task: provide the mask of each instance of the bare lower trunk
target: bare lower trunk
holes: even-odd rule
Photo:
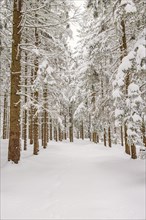
[[[50,119],[50,140],[54,139],[53,138],[52,135],[53,137],[52,132],[53,132],[52,129],[52,119]]]
[[[31,106],[30,111],[30,119],[29,132],[30,143],[32,146],[33,142],[33,123],[34,125],[33,120],[33,106]]]
[[[80,137],[83,141],[84,139],[84,127],[83,120],[80,127]]]
[[[8,105],[7,101],[8,103],[6,92],[4,95],[4,106],[3,121],[3,139],[7,139],[7,135],[8,125],[7,127],[8,123],[8,119],[7,117],[8,111]]]
[[[125,137],[124,135],[125,143],[125,153],[129,154],[130,156],[130,147],[128,143],[128,138],[127,131],[127,127],[128,126],[124,125],[124,129]]]
[[[62,141],[62,132],[60,127],[60,125],[58,129],[59,135],[59,141]]]
[[[66,141],[67,137],[67,127],[66,114],[64,117],[64,138]]]
[[[109,147],[112,147],[111,140],[111,130],[109,126],[108,131],[108,143]]]
[[[97,143],[97,133],[95,132],[93,132],[92,137],[93,135],[93,139],[92,139],[94,143]]]
[[[54,139],[57,143],[58,139],[58,134],[56,126],[54,129]]]
[[[73,142],[73,118],[72,107],[73,106],[69,107],[69,124],[70,122],[69,131],[69,136],[70,142]]]
[[[104,146],[106,146],[106,129],[104,127]]]
[[[35,110],[34,124],[34,149],[33,153],[34,155],[38,155],[39,149],[39,133],[38,118],[38,114]]]
[[[97,143],[99,143],[99,135],[97,133]]]
[[[136,148],[134,144],[132,144],[131,147],[131,158],[133,159],[137,159],[136,150]]]
[[[121,126],[121,146],[124,146],[123,133],[123,126]]]
[[[25,110],[24,113],[24,150],[27,150],[27,110]]]

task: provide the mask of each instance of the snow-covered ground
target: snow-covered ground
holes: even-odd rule
[[[1,146],[1,194],[1,219],[13,220],[34,219],[94,219],[100,220],[105,219],[119,220],[123,219],[128,220],[145,220],[145,160],[133,160],[124,154],[124,149],[118,145],[111,148],[105,147],[101,144],[94,144],[87,141],[75,140],[75,143],[64,142],[60,143],[50,142],[46,150],[41,149],[39,156],[32,156],[32,147],[26,152],[22,152],[22,158],[19,165],[6,162],[7,158],[7,141],[2,141]]]

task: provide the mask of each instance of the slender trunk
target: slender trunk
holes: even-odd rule
[[[66,141],[67,137],[67,132],[66,134],[67,130],[67,126],[66,115],[64,117],[64,128],[65,126],[64,131],[64,138]]]
[[[69,131],[69,136],[70,142],[73,142],[73,118],[72,107],[73,106],[69,107],[69,124],[70,122]]]
[[[124,144],[123,137],[123,126],[121,126],[121,146],[125,145]]]
[[[96,140],[97,138],[97,143],[99,143],[99,135],[97,134]]]
[[[88,133],[88,137],[90,140],[90,142],[92,137],[91,136],[91,130],[90,132],[91,128],[91,115],[89,115],[89,120]]]
[[[44,146],[44,112],[42,113],[41,124],[41,138],[42,146]]]
[[[33,128],[34,122],[33,121],[34,109],[32,105],[31,105],[30,109],[29,124],[29,133],[30,143],[32,146],[33,142]],[[33,84],[33,69],[31,69],[31,87]],[[31,97],[33,97],[33,92],[31,92]]]
[[[104,146],[106,146],[106,129],[104,127]]]
[[[80,128],[80,137],[83,141],[84,139],[84,125],[82,120]]]
[[[39,128],[38,121],[39,123],[38,118],[38,110],[36,106],[35,105],[34,110],[34,149],[33,153],[34,155],[38,155],[39,147]],[[35,65],[34,76],[36,80],[38,69],[38,57],[36,56],[34,64]],[[37,28],[35,26],[35,40],[36,38],[35,44],[36,48],[38,47],[38,43],[39,39]],[[38,102],[38,91],[37,89],[34,93],[34,97],[35,103],[37,106]]]
[[[54,139],[57,143],[58,139],[58,134],[57,129],[58,128],[54,127]]]
[[[128,143],[128,138],[127,131],[127,127],[125,123],[124,128],[125,137],[124,135],[125,141],[125,153],[129,154],[130,156],[130,147]]]
[[[18,93],[20,89],[20,85],[21,67],[21,57],[20,53],[21,35],[21,20],[22,16],[21,12],[22,6],[22,1],[20,0],[14,0],[13,7],[13,23],[12,46],[12,51],[11,72],[11,79],[10,100],[10,126],[9,141],[8,158],[9,162],[10,160],[17,164],[20,159],[20,150],[21,146],[20,141],[20,95],[18,95]]]
[[[117,144],[117,129],[118,128],[114,127],[114,143]]]
[[[4,106],[3,121],[3,139],[7,139],[7,135],[8,125],[7,127],[8,121],[7,115],[8,113],[8,105],[7,101],[8,103],[6,92],[4,95]]]
[[[62,132],[60,127],[60,125],[58,129],[59,133],[59,141],[62,141]]]
[[[27,109],[25,109],[24,112],[24,150],[27,150]],[[25,53],[25,96],[24,100],[25,98],[24,102],[26,105],[27,101],[27,53]],[[27,44],[27,39],[26,42]]]
[[[45,149],[47,146],[47,90],[45,87],[44,91],[44,95],[43,93],[44,99],[44,139],[43,137],[44,141],[43,146]]]
[[[52,135],[53,137],[52,132],[52,119],[50,119],[50,140],[52,140]]]
[[[126,37],[125,22],[123,18],[121,22],[122,34],[122,38],[120,47],[121,51],[121,61],[127,54],[127,42]],[[125,137],[124,135],[125,141],[125,152],[128,154],[130,154],[130,147],[128,143],[128,139],[127,128],[126,121],[124,124],[124,129]],[[128,94],[128,89],[130,82],[130,77],[129,73],[127,73],[125,79],[125,96],[129,95]]]
[[[47,146],[47,111],[44,111],[44,143],[43,147],[46,148]]]
[[[109,147],[112,147],[111,140],[111,130],[109,125],[108,132],[108,143]]]

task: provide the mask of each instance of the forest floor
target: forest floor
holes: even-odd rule
[[[22,157],[20,163],[17,165],[7,162],[7,140],[1,142],[1,215],[1,219],[13,220],[36,219],[34,220],[53,219],[96,219],[101,220],[105,219],[128,220],[145,220],[145,160],[133,160],[124,153],[123,147],[114,145],[112,148],[105,147],[101,144],[94,144],[86,140],[75,140],[74,144],[66,141],[60,143],[50,142],[46,150],[41,148],[38,156],[32,156],[32,145],[27,152],[22,151]]]

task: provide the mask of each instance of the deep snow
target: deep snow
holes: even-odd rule
[[[22,157],[21,162],[17,165],[7,162],[7,141],[2,141],[1,146],[1,219],[13,220],[32,219],[39,220],[48,219],[106,219],[145,220],[145,160],[132,160],[124,153],[124,149],[118,145],[111,148],[105,147],[101,144],[94,144],[86,140],[75,140],[75,143],[63,142],[60,143],[50,142],[46,150],[41,148],[39,156],[32,156],[32,145],[27,152],[22,151]]]

